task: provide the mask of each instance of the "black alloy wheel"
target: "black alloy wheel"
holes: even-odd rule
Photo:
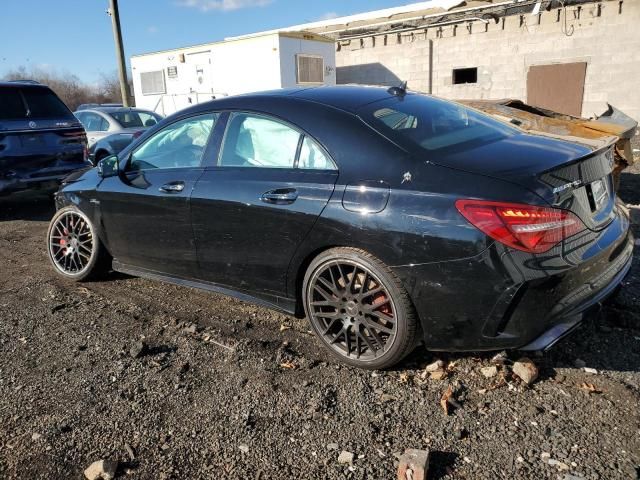
[[[391,270],[374,257],[357,249],[343,248],[330,250],[322,254],[310,266],[304,285],[306,312],[314,330],[326,346],[344,362],[364,368],[385,368],[397,362],[411,350],[416,332],[415,316],[405,291]]]

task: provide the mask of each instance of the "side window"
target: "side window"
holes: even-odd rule
[[[288,126],[278,121],[260,116],[235,112],[231,117],[226,132],[221,157],[220,165],[225,166],[276,168],[294,168],[296,153],[301,134]]]
[[[306,136],[305,136],[300,153],[298,167],[302,169],[333,170],[337,169],[332,160],[330,160],[316,142]]]
[[[155,125],[159,121],[156,117],[149,113],[143,112],[138,112],[141,124],[146,127],[150,127]]]
[[[143,170],[177,168],[196,168],[200,166],[203,154],[212,130],[218,118],[218,114],[207,114],[181,120],[169,125],[157,132],[133,152],[128,169],[136,171]]]
[[[109,126],[107,121],[99,115],[94,113],[84,113],[84,119],[82,122],[85,127],[86,131],[107,131]]]
[[[78,120],[83,126],[86,129],[87,126],[86,117],[85,113],[81,112],[79,112],[75,113],[75,115]]]
[[[99,129],[101,131],[108,131],[109,129],[109,122],[103,117],[101,117],[101,121]]]

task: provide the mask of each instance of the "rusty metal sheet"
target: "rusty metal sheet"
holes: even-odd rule
[[[502,100],[463,100],[459,102],[488,114],[495,118],[508,123],[526,131],[552,137],[585,144],[597,148],[615,144],[614,155],[616,164],[613,174],[617,184],[621,172],[628,166],[632,165],[634,161],[631,145],[631,139],[635,133],[638,123],[614,107],[608,104],[608,110],[595,119],[587,119],[559,113],[554,111],[531,106],[519,100],[506,99]]]

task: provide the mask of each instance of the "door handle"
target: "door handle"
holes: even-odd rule
[[[298,193],[296,189],[292,188],[285,188],[283,189],[277,189],[266,192],[262,194],[260,198],[263,202],[271,204],[276,204],[281,205],[294,203],[298,197]]]
[[[159,188],[160,193],[161,192],[168,193],[178,193],[183,191],[185,186],[184,182],[180,181],[176,182],[172,182],[165,184]]]

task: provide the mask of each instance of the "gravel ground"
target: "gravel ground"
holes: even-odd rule
[[[528,388],[511,376],[511,363],[519,354],[511,352],[495,378],[485,378],[479,370],[492,364],[492,354],[432,354],[419,349],[393,371],[369,372],[336,365],[319,347],[305,322],[222,296],[115,274],[104,281],[78,285],[57,278],[46,260],[44,237],[52,209],[48,199],[26,195],[0,201],[0,435],[0,478],[82,479],[82,471],[97,459],[119,460],[119,476],[135,479],[203,478],[220,479],[364,479],[394,479],[398,454],[411,447],[431,450],[429,478],[636,479],[640,474],[640,258],[636,262],[620,294],[606,305],[602,321],[586,326],[546,354],[532,357],[540,369],[539,379]],[[623,177],[623,199],[640,205],[640,176],[637,169]],[[437,381],[424,375],[425,366],[439,358],[449,367],[446,378]],[[445,415],[439,401],[450,385],[459,406]],[[354,453],[353,465],[337,463],[342,450]],[[598,370],[589,374],[582,366]]]

